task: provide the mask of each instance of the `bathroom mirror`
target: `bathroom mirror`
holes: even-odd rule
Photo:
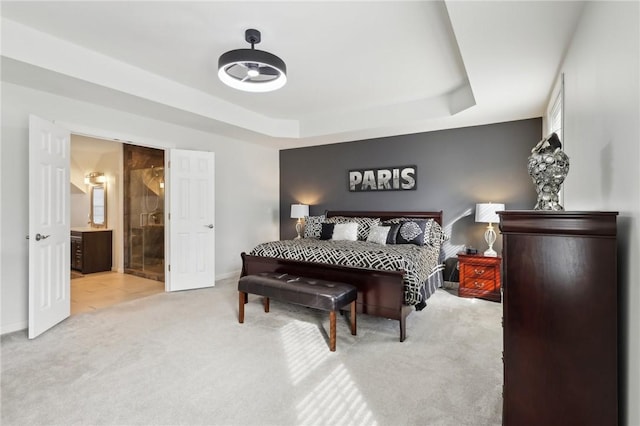
[[[90,221],[91,227],[102,228],[107,228],[107,213],[106,206],[107,202],[106,197],[106,184],[102,183],[91,187],[91,198]]]

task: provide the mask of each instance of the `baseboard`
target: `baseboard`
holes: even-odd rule
[[[26,321],[22,321],[20,322],[9,324],[3,324],[0,333],[2,335],[14,332],[16,331],[25,330],[28,328],[28,322]]]
[[[459,282],[447,281],[445,280],[443,283],[443,288],[447,289],[451,289],[456,290],[459,288]]]
[[[216,281],[230,278],[239,278],[241,273],[241,270],[235,270],[237,271],[233,271],[217,275],[216,275],[215,279]]]

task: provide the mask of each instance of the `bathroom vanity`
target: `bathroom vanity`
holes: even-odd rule
[[[92,228],[71,228],[71,268],[84,274],[105,271],[110,271],[112,267],[112,230]]]

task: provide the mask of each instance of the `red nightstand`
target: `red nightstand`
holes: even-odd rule
[[[501,257],[486,257],[482,255],[474,255],[458,254],[459,268],[459,297],[475,297],[500,302],[501,300],[501,276],[500,271]]]

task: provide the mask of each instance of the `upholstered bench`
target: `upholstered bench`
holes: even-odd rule
[[[239,323],[244,323],[244,306],[247,300],[248,294],[264,296],[264,311],[269,313],[269,299],[271,298],[312,308],[329,311],[330,317],[330,350],[335,352],[336,344],[336,311],[350,304],[350,316],[351,334],[356,336],[356,305],[357,291],[355,287],[347,284],[280,273],[262,273],[254,275],[249,275],[241,277],[238,283],[239,299]]]

